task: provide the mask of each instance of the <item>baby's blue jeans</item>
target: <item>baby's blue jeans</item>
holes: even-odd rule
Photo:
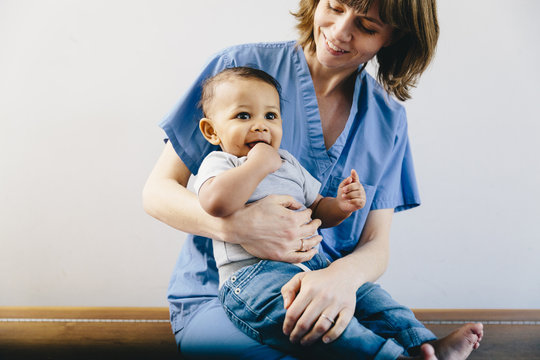
[[[332,359],[395,359],[401,355],[408,355],[410,350],[436,338],[434,334],[423,326],[414,316],[411,310],[399,304],[385,291],[378,284],[366,283],[357,291],[355,315],[342,335],[332,343],[324,344],[321,340],[311,346],[305,347],[298,344],[292,344],[282,331],[282,327],[286,312],[281,294],[281,287],[303,269],[293,264],[264,260],[256,264],[241,269],[228,279],[220,289],[219,296],[227,315],[238,328],[255,340],[301,358]],[[328,266],[328,261],[319,254],[304,264],[311,270],[317,270]]]

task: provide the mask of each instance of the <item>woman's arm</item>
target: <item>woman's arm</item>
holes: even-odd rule
[[[169,141],[148,178],[143,190],[143,207],[148,214],[165,223],[181,231],[207,237],[223,237],[223,224],[216,218],[209,215],[202,209],[196,196],[186,188],[191,173],[175,152]]]
[[[316,246],[321,240],[320,236],[310,237],[320,225],[320,220],[311,220],[311,210],[295,212],[301,206],[289,196],[273,195],[243,208],[232,215],[224,218],[212,217],[202,209],[196,195],[186,189],[191,172],[178,156],[169,141],[145,184],[143,192],[143,205],[146,212],[161,221],[181,231],[242,245],[249,253],[260,258],[291,262],[301,262],[309,260],[317,251],[299,252],[303,238],[305,248]]]
[[[283,327],[284,334],[289,335],[291,342],[300,342],[304,345],[312,344],[323,336],[323,341],[330,342],[338,338],[349,323],[354,313],[356,301],[356,290],[365,283],[374,281],[382,275],[387,267],[389,256],[389,238],[393,209],[383,209],[370,211],[358,244],[354,251],[349,255],[335,261],[327,268],[321,270],[299,273],[282,288],[285,306],[288,308]],[[328,317],[337,319],[332,329],[330,321],[318,321],[323,313]]]

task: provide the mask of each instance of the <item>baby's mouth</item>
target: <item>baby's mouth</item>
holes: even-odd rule
[[[246,144],[251,150],[256,144],[260,143],[264,143],[269,145],[270,144],[266,141],[262,140],[258,140],[256,141],[250,142]]]

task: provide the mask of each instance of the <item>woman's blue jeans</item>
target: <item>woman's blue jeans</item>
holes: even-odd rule
[[[228,317],[242,331],[257,341],[298,357],[329,359],[334,358],[345,359],[395,359],[401,355],[408,355],[408,350],[416,348],[425,342],[436,339],[435,335],[424,327],[414,316],[411,310],[395,302],[388,293],[375,284],[366,282],[357,292],[356,307],[354,316],[343,334],[336,340],[328,345],[320,341],[308,347],[290,343],[289,338],[282,333],[282,325],[286,314],[280,288],[296,274],[303,270],[293,264],[264,260],[256,264],[241,269],[225,282],[220,291],[219,296]],[[327,266],[327,260],[321,255],[316,255],[313,259],[303,264],[313,271]]]

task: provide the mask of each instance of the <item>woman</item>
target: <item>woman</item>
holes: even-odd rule
[[[333,341],[342,333],[354,314],[356,293],[363,284],[374,281],[384,273],[388,261],[390,228],[393,212],[420,205],[408,141],[406,117],[403,107],[391,98],[388,93],[402,100],[409,98],[409,89],[428,65],[434,53],[438,32],[434,0],[412,2],[399,0],[301,0],[298,14],[300,37],[298,42],[241,45],[224,50],[211,59],[193,86],[162,125],[170,140],[150,176],[144,190],[144,205],[147,212],[163,222],[187,233],[196,234],[187,238],[170,283],[169,294],[172,327],[181,352],[187,357],[248,358],[282,358],[287,356],[252,340],[234,327],[227,318],[217,299],[217,276],[209,237],[240,244],[250,253],[260,258],[291,262],[305,262],[315,254],[314,247],[321,241],[321,251],[333,262],[328,268],[298,275],[283,287],[284,302],[290,303],[283,329],[292,341],[307,345],[320,340]],[[273,76],[281,83],[284,102],[282,107],[283,129],[282,147],[292,153],[322,184],[322,196],[335,196],[338,184],[355,167],[366,190],[366,206],[339,226],[321,231],[322,236],[311,237],[321,223],[311,219],[309,210],[295,212],[301,205],[286,196],[270,196],[239,211],[227,218],[213,218],[203,211],[195,195],[185,189],[189,178],[212,148],[199,133],[198,120],[203,116],[198,108],[202,81],[225,68],[242,65],[257,67]],[[482,338],[481,324],[468,324],[445,338],[433,343],[440,357],[466,358]],[[362,70],[367,62],[376,57],[379,67],[379,84]],[[422,358],[435,358],[433,347],[426,345],[422,347]],[[333,322],[323,320],[322,313],[332,316]]]

